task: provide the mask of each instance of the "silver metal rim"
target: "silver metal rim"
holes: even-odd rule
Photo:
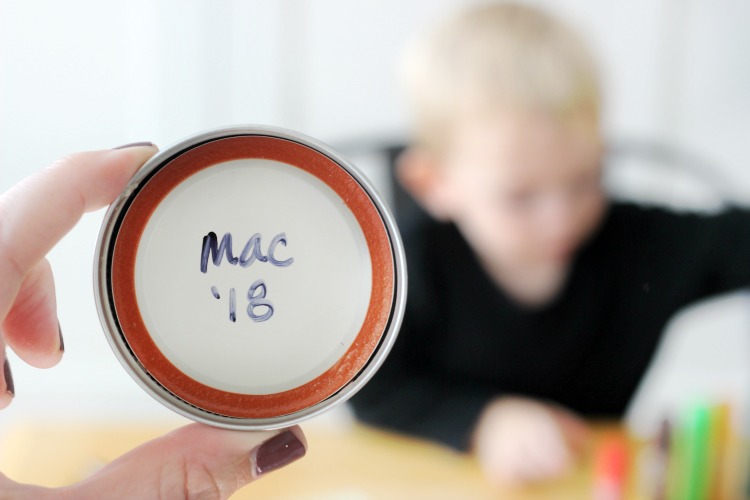
[[[108,209],[99,234],[94,261],[94,287],[97,310],[108,341],[119,361],[135,381],[156,400],[179,414],[196,421],[215,426],[238,430],[270,430],[290,426],[318,415],[343,403],[359,391],[372,377],[385,360],[395,341],[402,322],[405,307],[407,286],[406,263],[400,235],[392,213],[369,181],[355,166],[326,144],[300,133],[276,127],[248,125],[214,129],[189,137],[160,152],[149,160],[136,174],[125,189]],[[343,168],[361,185],[373,202],[380,214],[390,240],[394,261],[395,283],[390,321],[379,345],[366,366],[347,384],[339,391],[323,401],[297,412],[277,417],[258,419],[229,417],[212,413],[192,405],[174,395],[153,379],[130,350],[122,334],[110,301],[108,282],[108,262],[119,219],[129,198],[152,172],[165,164],[167,160],[199,144],[222,138],[241,135],[250,136],[265,136],[285,139],[312,148],[327,156]]]

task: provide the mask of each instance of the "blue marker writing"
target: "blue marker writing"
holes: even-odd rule
[[[278,233],[270,242],[266,254],[262,253],[262,235],[258,233],[253,234],[248,240],[239,257],[234,256],[232,246],[232,233],[225,233],[220,242],[215,232],[209,232],[202,240],[200,263],[200,269],[201,273],[207,273],[209,258],[217,268],[226,256],[226,262],[232,265],[239,264],[243,267],[248,267],[256,261],[269,263],[277,267],[288,267],[295,261],[291,257],[280,261],[275,254],[279,243],[286,248],[288,241],[285,232]]]

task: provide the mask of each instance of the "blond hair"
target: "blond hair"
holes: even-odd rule
[[[545,112],[566,121],[584,118],[598,135],[600,95],[597,71],[593,59],[584,43],[572,29],[539,9],[522,4],[498,3],[469,9],[445,22],[415,41],[407,48],[402,61],[402,75],[416,122],[417,140],[431,145],[444,139],[445,129],[462,113],[491,113],[503,110]]]

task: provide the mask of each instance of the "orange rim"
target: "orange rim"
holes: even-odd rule
[[[142,186],[123,217],[114,243],[111,273],[111,286],[116,314],[123,336],[140,363],[156,381],[169,391],[190,404],[213,413],[238,418],[271,418],[296,412],[314,405],[335,394],[360,372],[375,351],[387,327],[394,293],[394,264],[390,239],[379,212],[363,187],[341,166],[325,155],[311,148],[289,140],[264,136],[236,136],[211,141],[198,146],[178,156],[163,166]],[[249,395],[223,391],[198,382],[181,371],[159,350],[146,327],[138,307],[135,289],[135,266],[137,252],[143,232],[155,209],[174,188],[196,173],[217,164],[243,158],[260,158],[283,162],[312,174],[333,189],[355,216],[365,237],[372,263],[372,287],[369,305],[363,325],[351,346],[337,362],[314,380],[290,390],[266,395]]]

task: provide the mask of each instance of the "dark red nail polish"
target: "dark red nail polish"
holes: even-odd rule
[[[255,476],[257,477],[280,468],[304,456],[306,452],[305,446],[292,431],[286,431],[277,435],[260,445],[255,452]]]
[[[65,347],[60,325],[58,320],[58,324],[59,344],[59,349],[62,353],[63,352],[65,351]]]
[[[113,148],[114,149],[124,149],[134,147],[156,147],[152,142],[148,141],[143,141],[139,142],[136,142],[127,144]]]
[[[7,389],[5,390],[13,396],[15,395],[15,389],[12,374],[9,363],[7,357],[4,362],[4,376],[6,384]]]

